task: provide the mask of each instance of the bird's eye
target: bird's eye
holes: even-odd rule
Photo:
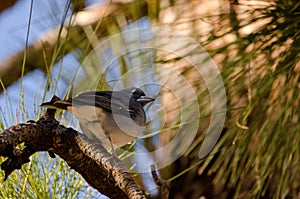
[[[132,92],[132,96],[135,97],[139,97],[140,95],[140,94],[137,90],[133,90]]]
[[[132,90],[132,95],[134,98],[138,98],[145,95],[143,91],[139,89],[136,89]]]
[[[131,91],[131,92],[133,96],[136,92],[136,89],[134,89]]]

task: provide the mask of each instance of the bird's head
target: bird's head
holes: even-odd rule
[[[132,97],[135,101],[139,102],[142,106],[144,106],[148,103],[155,100],[156,99],[146,96],[146,95],[142,89],[134,87],[130,88],[129,89],[129,90],[131,94],[131,99]]]

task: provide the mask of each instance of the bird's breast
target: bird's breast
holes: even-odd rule
[[[110,139],[112,143],[118,147],[120,147],[136,139],[143,131],[144,127],[137,124],[129,117],[119,114],[113,112],[109,112],[97,107],[89,106],[72,106],[72,108],[68,109],[75,117],[79,120],[82,131],[91,139],[97,139],[101,141],[104,146],[110,146]]]

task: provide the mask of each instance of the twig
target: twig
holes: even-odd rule
[[[162,199],[167,199],[169,198],[170,186],[170,181],[168,180],[164,180],[159,177],[156,171],[156,169],[154,165],[151,165],[151,170],[152,176],[154,180],[154,181],[157,185],[158,186],[160,187],[160,191],[159,194],[160,194],[159,198]]]

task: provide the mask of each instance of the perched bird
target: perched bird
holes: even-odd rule
[[[138,88],[132,87],[133,88],[128,88],[118,91],[106,91],[84,92],[73,98],[66,100],[60,100],[53,102],[48,102],[41,104],[41,107],[66,110],[72,113],[79,121],[80,126],[83,132],[91,139],[101,141],[103,145],[107,147],[110,144],[120,147],[136,139],[140,133],[142,133],[146,122],[146,118],[143,106],[155,99],[145,95],[144,91]]]

